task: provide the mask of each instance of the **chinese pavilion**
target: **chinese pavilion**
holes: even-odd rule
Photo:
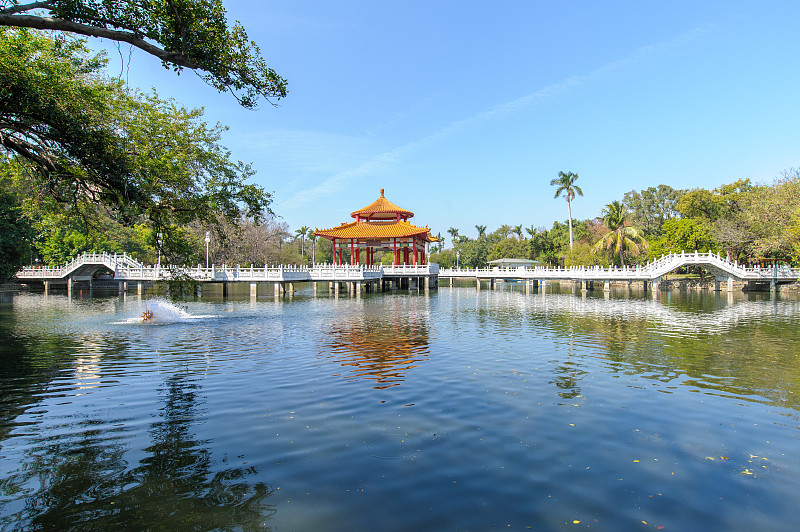
[[[333,264],[342,264],[345,250],[350,250],[350,265],[360,265],[363,251],[366,265],[373,265],[376,251],[391,251],[393,255],[393,265],[410,264],[416,265],[425,263],[426,243],[439,241],[428,228],[416,226],[406,221],[414,216],[413,212],[401,208],[386,199],[382,188],[379,198],[368,206],[351,213],[354,222],[341,224],[340,226],[328,229],[316,229],[314,234],[331,241],[333,245]]]

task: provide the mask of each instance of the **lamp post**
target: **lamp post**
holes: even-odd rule
[[[460,251],[458,250],[456,251],[457,261],[457,269],[461,269],[459,267]]]
[[[209,250],[210,236],[210,232],[206,230],[205,234],[206,252],[206,269],[208,269],[209,265]]]
[[[158,257],[158,267],[160,270],[161,262],[161,249],[162,233],[158,232],[160,233],[157,233],[157,237]]]

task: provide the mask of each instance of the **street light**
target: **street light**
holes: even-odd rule
[[[459,265],[460,251],[458,250],[456,251],[457,261],[457,269],[459,269]]]
[[[210,232],[206,231],[205,235],[206,251],[206,269],[208,269],[209,265],[209,250],[210,236]]]

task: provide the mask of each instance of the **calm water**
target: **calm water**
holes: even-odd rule
[[[800,500],[800,305],[796,297],[705,293],[619,294],[523,293],[507,286],[497,291],[445,287],[429,296],[406,292],[337,298],[300,293],[293,300],[204,298],[175,305],[152,299],[4,293],[0,309],[0,530],[483,530],[512,529],[797,530],[800,524],[796,501]],[[142,325],[137,318],[147,307],[156,313],[157,322]]]

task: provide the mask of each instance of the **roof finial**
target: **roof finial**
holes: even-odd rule
[[[384,190],[382,187],[380,190],[380,195],[383,199],[384,195]]]

